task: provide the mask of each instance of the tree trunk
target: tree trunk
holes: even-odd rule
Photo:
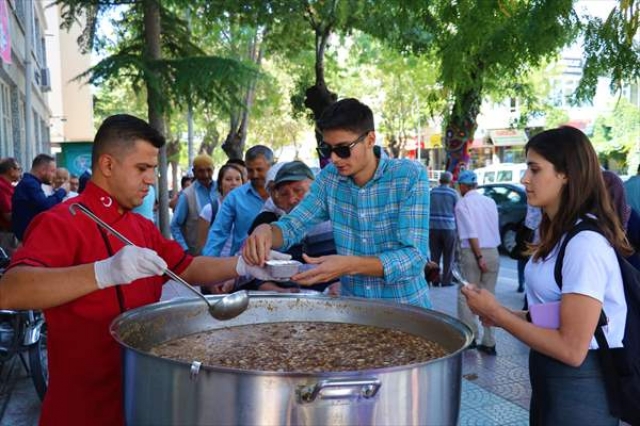
[[[198,152],[198,154],[206,154],[212,157],[214,149],[218,146],[220,139],[220,135],[216,128],[214,123],[209,123],[205,134],[201,142]]]
[[[170,170],[172,187],[174,191],[179,188],[178,183],[178,167],[182,146],[179,138],[173,136],[169,134],[171,132],[167,129],[167,159]]]
[[[245,94],[244,101],[244,106],[231,120],[232,124],[229,133],[222,146],[223,151],[227,154],[228,158],[243,158],[246,140],[248,132],[249,117],[255,96],[255,86],[256,82],[254,79],[249,85]],[[262,44],[263,34],[257,29],[249,48],[248,56],[260,69],[264,53],[264,42]]]
[[[460,171],[468,168],[469,160],[469,155],[468,148],[473,139],[477,126],[476,118],[479,113],[481,102],[480,89],[475,89],[457,95],[451,114],[447,122],[444,140],[444,146],[447,153],[447,161],[446,170],[452,172],[456,180]]]
[[[337,95],[328,89],[324,77],[324,54],[328,38],[331,32],[330,27],[326,27],[323,31],[320,27],[315,27],[316,41],[316,59],[315,68],[316,80],[315,85],[308,88],[305,93],[305,98],[304,105],[313,112],[314,121],[318,120],[326,108],[337,100]],[[322,141],[322,136],[316,127],[316,141],[319,146]],[[323,167],[327,164],[329,160],[320,158],[320,166]]]
[[[239,125],[240,121],[240,111],[235,109],[231,114],[229,131],[226,137],[224,142],[221,147],[226,154],[228,158],[242,158],[243,151],[242,144],[242,139],[240,133]]]
[[[160,12],[160,6],[158,0],[143,0],[144,20],[145,52],[145,58],[148,64],[152,64],[156,61],[161,58],[160,33],[161,33]],[[170,235],[168,207],[167,164],[166,146],[160,149],[158,173],[159,219],[159,228],[162,234],[169,239]],[[153,65],[151,65],[149,71],[151,75],[147,77],[147,100],[149,121],[150,125],[164,135],[165,132],[161,106],[161,95],[156,89],[156,85],[149,84],[150,79],[159,80]]]

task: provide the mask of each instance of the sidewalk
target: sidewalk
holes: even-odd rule
[[[466,350],[463,359],[463,373],[460,421],[460,426],[475,425],[528,425],[528,408],[530,392],[527,367],[528,348],[502,330],[498,329],[496,333],[498,356],[489,356],[474,350]],[[14,359],[13,365],[5,365],[0,372],[0,426],[28,426],[37,425],[40,409],[40,405],[33,384],[18,359]],[[519,308],[522,304],[522,294],[515,291],[517,287],[515,262],[503,256],[501,260],[501,268],[496,293],[500,302],[511,308]],[[431,295],[436,309],[454,316],[456,312],[456,298],[458,286],[440,288],[432,288]],[[178,285],[167,285],[164,298],[180,293]]]
[[[474,425],[528,425],[530,390],[528,374],[528,348],[503,330],[496,329],[496,344],[497,356],[490,356],[475,350],[467,350],[463,357],[463,373],[461,407],[459,423],[461,426]],[[502,256],[500,273],[496,290],[496,294],[501,303],[510,308],[518,309],[522,307],[523,293],[517,293],[516,262]],[[456,309],[458,286],[430,289],[435,309],[456,316]]]

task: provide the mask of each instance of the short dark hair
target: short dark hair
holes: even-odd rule
[[[182,176],[181,181],[181,188],[184,188],[186,183],[188,182],[192,182],[193,180],[193,178],[185,175],[186,176]]]
[[[78,179],[79,177],[78,175],[71,173],[69,177],[69,179]]]
[[[40,167],[40,166],[48,164],[55,161],[55,158],[50,155],[41,153],[42,154],[39,154],[33,159],[32,164],[32,169],[34,169]]]
[[[15,169],[20,167],[16,159],[11,157],[8,157],[1,160],[0,161],[0,174],[5,174],[9,172],[10,170]]]
[[[265,158],[265,159],[269,164],[273,164],[274,158],[273,151],[269,148],[265,146],[261,145],[256,145],[249,148],[245,154],[245,162],[255,161],[254,160],[261,156]]]
[[[110,116],[104,120],[95,136],[93,145],[92,158],[92,166],[96,167],[100,155],[104,154],[108,152],[117,155],[122,155],[132,148],[134,140],[143,140],[151,143],[154,147],[159,148],[163,147],[165,143],[164,136],[142,119],[126,114],[119,114]]]
[[[361,133],[375,130],[372,110],[366,105],[354,98],[346,98],[332,104],[325,109],[321,116],[317,121],[317,126],[320,131],[331,130],[344,130],[356,133]]]
[[[227,160],[226,164],[233,164],[238,165],[242,167],[246,168],[246,164],[245,161],[239,158],[231,158]]]

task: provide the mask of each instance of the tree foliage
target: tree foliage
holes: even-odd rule
[[[573,10],[573,0],[521,1],[486,1],[464,0],[453,2],[446,0],[437,0],[422,4],[417,1],[390,0],[384,2],[386,7],[375,8],[372,0],[368,21],[362,29],[392,42],[400,49],[418,54],[433,53],[440,63],[439,81],[447,95],[449,106],[445,115],[446,121],[445,143],[449,156],[449,169],[457,172],[457,166],[468,161],[467,147],[477,128],[476,119],[484,96],[515,90],[524,78],[528,69],[540,65],[542,61],[553,56],[577,35],[577,18]],[[373,25],[382,20],[390,25]]]
[[[606,76],[611,78],[611,90],[615,92],[620,91],[625,84],[637,82],[640,77],[640,40],[638,36],[640,28],[640,0],[619,0],[619,4],[613,9],[605,20],[595,17],[588,17],[583,25],[584,29],[584,39],[585,61],[582,78],[576,93],[577,101],[587,101],[594,98],[599,77]]]

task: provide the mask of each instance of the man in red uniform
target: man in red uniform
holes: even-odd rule
[[[25,233],[24,246],[16,252],[9,269],[0,281],[0,309],[43,309],[48,326],[48,349],[49,387],[43,404],[40,424],[45,425],[119,425],[124,424],[121,351],[109,333],[109,325],[114,318],[124,311],[159,301],[162,284],[168,279],[161,275],[169,268],[188,282],[201,283],[221,281],[240,275],[263,276],[264,270],[246,266],[242,258],[222,258],[192,257],[186,254],[178,244],[164,238],[151,222],[130,211],[141,203],[154,179],[159,149],[164,143],[164,138],[144,121],[128,115],[118,115],[107,118],[96,134],[93,147],[91,180],[82,194],[47,211],[34,219]],[[75,202],[81,203],[133,242],[136,246],[126,246],[83,214],[71,215],[68,205]]]

